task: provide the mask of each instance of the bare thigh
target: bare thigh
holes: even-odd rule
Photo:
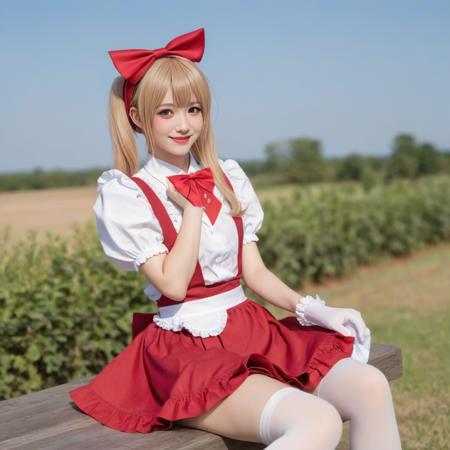
[[[267,401],[273,393],[290,385],[288,385],[268,376],[260,374],[252,374],[231,394],[213,408],[202,414],[191,418],[177,420],[176,423],[189,427],[203,430],[226,437],[239,440],[253,442],[261,442],[261,438],[259,432],[259,424],[262,411]]]

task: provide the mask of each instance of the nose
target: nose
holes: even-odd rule
[[[181,134],[185,134],[189,133],[189,129],[187,113],[181,112],[180,111],[176,127],[176,131]]]

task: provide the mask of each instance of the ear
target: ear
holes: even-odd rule
[[[142,130],[143,129],[143,125],[141,121],[140,120],[139,115],[137,110],[133,105],[130,109],[129,114],[134,124]]]

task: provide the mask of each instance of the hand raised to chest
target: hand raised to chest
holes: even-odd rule
[[[167,194],[168,198],[184,210],[186,206],[194,206],[190,201],[178,192],[170,181],[168,180]]]
[[[169,183],[172,182],[175,189],[194,206],[201,207],[203,208],[212,225],[216,220],[223,203],[214,195],[214,178],[210,168],[206,167],[193,173],[168,176],[167,179]]]

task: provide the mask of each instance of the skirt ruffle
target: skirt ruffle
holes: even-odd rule
[[[175,420],[197,416],[211,409],[237,389],[249,375],[256,373],[263,374],[310,393],[338,360],[351,356],[355,338],[318,326],[302,327],[293,315],[278,321],[265,307],[250,299],[229,309],[227,326],[220,335],[206,338],[192,336],[187,330],[177,332],[161,329],[152,322],[131,341],[129,345],[107,365],[87,384],[72,390],[68,393],[79,408],[102,424],[119,431],[148,433],[153,431],[173,429]]]

